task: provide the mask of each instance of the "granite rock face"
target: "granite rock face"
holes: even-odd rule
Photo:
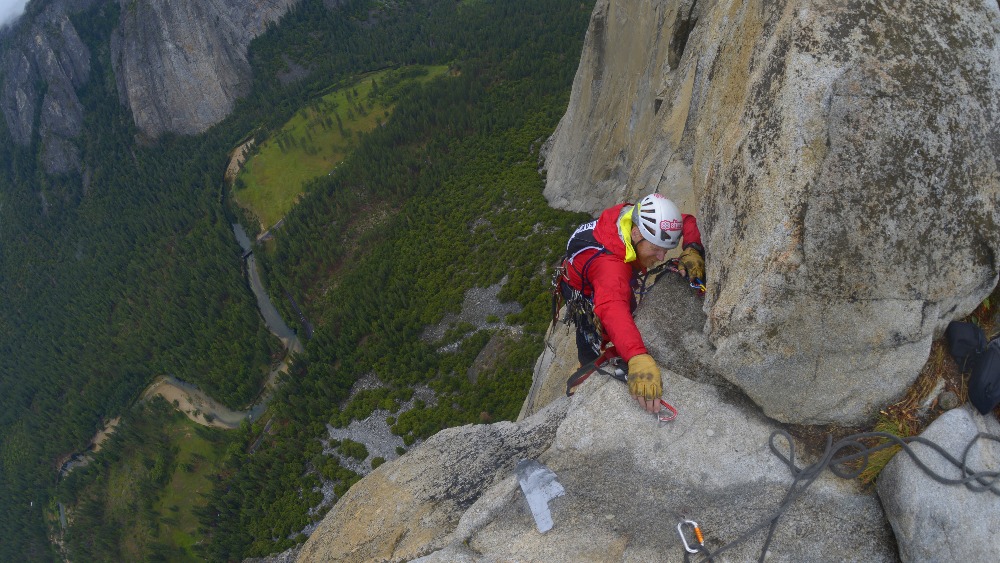
[[[198,134],[218,122],[230,113],[237,98],[247,93],[251,76],[247,50],[250,41],[265,30],[268,24],[276,21],[298,0],[257,0],[246,2],[231,0],[173,0],[169,2],[146,0],[119,0],[121,11],[120,24],[112,39],[112,59],[121,100],[131,111],[137,127],[146,135],[154,138],[164,133]]]
[[[548,438],[532,447],[488,460],[475,456],[473,463],[456,462],[475,450],[491,456],[497,429],[509,435],[508,424],[447,429],[404,456],[385,465],[355,485],[305,545],[298,561],[405,561],[421,555],[420,561],[553,561],[685,561],[685,553],[676,530],[681,514],[698,522],[706,534],[706,545],[714,551],[741,536],[777,508],[792,481],[791,471],[767,448],[769,434],[778,427],[748,401],[733,400],[713,385],[692,381],[668,370],[664,376],[668,399],[681,412],[675,421],[661,424],[635,406],[624,385],[607,377],[591,376],[572,398],[562,397],[516,424],[522,435],[530,428],[548,428]],[[897,561],[895,547],[878,499],[827,472],[779,519],[768,561]],[[518,459],[536,459],[553,472],[565,493],[547,502],[554,526],[541,535],[513,467]],[[744,561],[757,559],[766,529],[728,551],[723,560]],[[474,489],[465,503],[452,502],[448,496]],[[447,495],[434,484],[448,481]],[[427,529],[432,523],[436,529],[431,537]]]
[[[697,209],[708,252],[709,292],[701,302],[681,280],[666,276],[647,294],[634,315],[649,350],[663,370],[665,398],[680,411],[676,420],[664,424],[638,409],[621,383],[597,373],[564,398],[565,380],[577,365],[572,329],[556,324],[536,365],[535,380],[517,423],[446,430],[357,483],[304,546],[300,560],[539,561],[687,561],[675,528],[683,516],[699,522],[713,552],[772,517],[792,483],[792,471],[767,446],[784,423],[861,422],[908,387],[926,360],[930,340],[949,319],[971,311],[997,281],[1000,82],[1000,9],[995,2],[880,2],[597,0],[567,114],[545,149],[546,195],[555,206],[591,211],[656,190]],[[921,515],[926,484],[895,459],[876,495],[826,471],[781,516],[766,558],[770,561],[889,561],[936,558],[918,547],[926,525],[938,525],[942,517]],[[546,501],[554,526],[541,534],[513,469],[519,459],[534,459],[553,472],[563,493]],[[997,547],[972,537],[986,529],[949,524],[940,532],[964,548],[941,553],[943,560],[990,560]],[[486,457],[510,436],[532,436],[542,427],[546,437],[517,453],[486,459],[467,453],[484,443]],[[958,502],[941,501],[940,513],[960,523],[994,507],[970,504],[953,488],[933,495],[959,494]],[[935,438],[951,446],[978,429],[998,429],[958,419],[968,408],[946,413],[956,421]],[[763,546],[763,529],[723,555],[724,560],[756,560]],[[995,469],[994,454],[981,453],[986,469]]]
[[[653,191],[693,193],[707,251],[708,294],[705,303],[712,369],[744,390],[770,416],[785,422],[855,424],[869,420],[881,406],[897,399],[915,378],[927,357],[932,339],[951,320],[970,312],[995,286],[1000,263],[1000,6],[995,2],[964,0],[945,4],[922,0],[888,5],[872,0],[841,2],[783,1],[597,0],[567,112],[553,137],[546,161],[546,196],[555,207],[596,212],[608,205]]]
[[[381,466],[353,487],[339,500],[301,550],[298,562],[408,560],[445,546],[446,540],[467,508],[478,501],[485,491],[512,472],[518,459],[535,458],[551,445],[558,422],[565,413],[566,405],[554,404],[530,420],[519,424],[505,422],[489,425],[464,426],[441,431],[402,457]]]
[[[94,2],[65,2],[55,1],[48,4],[35,15],[22,17],[8,33],[11,39],[7,48],[0,58],[0,74],[3,78],[0,94],[0,108],[13,141],[20,146],[30,146],[37,133],[41,143],[43,169],[50,174],[62,174],[81,171],[80,155],[75,140],[82,130],[83,120],[82,107],[75,90],[84,85],[90,75],[90,52],[81,40],[68,15],[72,10],[85,8]]]

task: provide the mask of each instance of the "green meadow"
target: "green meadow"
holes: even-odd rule
[[[53,533],[63,535],[70,552],[78,555],[74,561],[204,561],[198,545],[205,538],[201,523],[215,479],[219,474],[222,460],[234,443],[240,443],[236,432],[205,427],[193,422],[158,396],[139,404],[124,414],[115,431],[89,464],[75,470],[59,482],[57,499],[66,506],[68,529],[58,531],[56,519],[52,519]]]
[[[412,66],[369,73],[344,86],[335,87],[300,110],[277,131],[251,149],[249,157],[234,182],[233,196],[236,202],[256,216],[264,231],[274,225],[292,209],[309,181],[332,172],[350,153],[364,134],[380,126],[390,119],[397,95],[409,84],[426,81],[445,75],[448,71],[448,65],[435,66]]]
[[[217,474],[219,463],[232,439],[227,431],[198,425],[184,416],[173,417],[171,422],[165,429],[177,454],[172,474],[158,501],[154,504],[153,509],[159,516],[156,520],[160,523],[156,543],[165,546],[175,561],[199,561],[204,560],[195,554],[195,545],[203,535],[199,533],[199,522],[197,511],[206,507],[207,497],[212,487],[212,476]]]

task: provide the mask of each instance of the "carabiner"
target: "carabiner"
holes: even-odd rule
[[[683,529],[685,525],[691,527],[694,533],[699,546],[703,547],[704,545],[703,535],[699,526],[696,521],[684,519],[678,524],[677,529],[685,549],[688,553],[697,554],[701,550],[692,548],[688,543]]]
[[[704,295],[706,291],[706,287],[703,281],[699,278],[692,278],[689,284],[691,288],[698,290],[699,295]]]
[[[678,413],[677,409],[670,405],[662,398],[658,400],[663,408],[657,414],[657,418],[659,422],[668,422],[673,420],[677,417]],[[670,414],[665,414],[668,410]]]

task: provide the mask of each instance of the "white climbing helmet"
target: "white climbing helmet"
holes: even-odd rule
[[[674,203],[660,194],[654,193],[644,197],[632,210],[632,222],[634,226],[638,227],[643,237],[654,245],[667,249],[673,249],[678,245],[682,232],[682,215]]]

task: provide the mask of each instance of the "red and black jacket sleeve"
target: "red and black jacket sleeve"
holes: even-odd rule
[[[696,248],[700,254],[704,257],[704,248],[702,244],[700,232],[698,228],[696,218],[692,215],[682,214],[682,228],[683,248],[686,249],[692,246]]]
[[[632,315],[632,305],[633,295],[631,284],[633,273],[632,266],[624,263],[621,259],[610,254],[604,254],[594,259],[588,274],[594,289],[594,311],[603,326],[603,330],[625,362],[637,355],[648,353]]]

